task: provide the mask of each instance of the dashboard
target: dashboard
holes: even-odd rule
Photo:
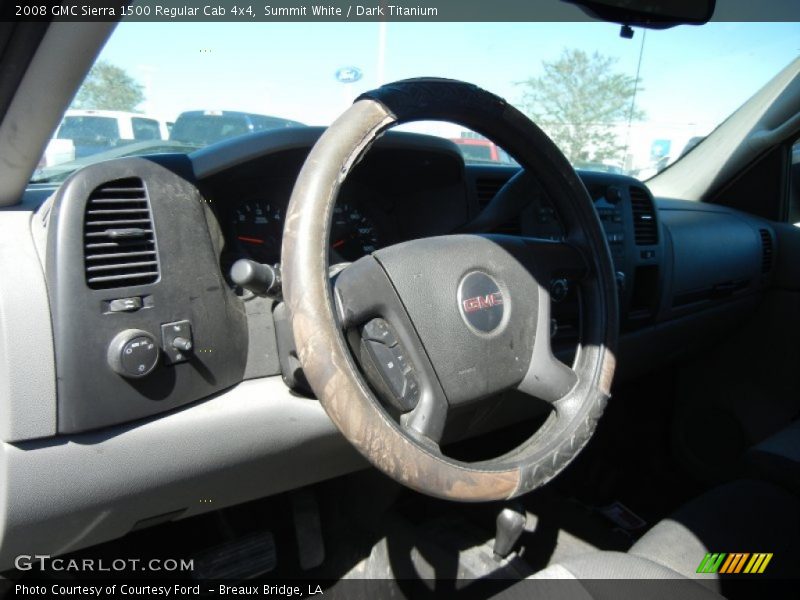
[[[68,551],[117,537],[137,528],[192,515],[292,489],[364,467],[364,462],[341,436],[316,400],[301,391],[299,365],[281,325],[282,303],[243,292],[227,277],[231,265],[241,257],[272,264],[280,261],[280,237],[293,182],[322,128],[300,128],[260,133],[219,143],[191,154],[124,158],[85,167],[59,186],[30,186],[22,205],[1,213],[2,241],[15,251],[0,254],[0,280],[17,282],[0,288],[0,342],[6,353],[0,382],[0,435],[5,443],[0,458],[7,497],[2,515],[2,569],[18,554]],[[604,228],[617,275],[621,329],[616,380],[631,378],[711,343],[753,312],[775,276],[779,253],[775,226],[766,220],[721,206],[655,198],[641,181],[613,174],[579,172]],[[473,230],[476,223],[487,233],[557,238],[564,235],[561,219],[545,195],[534,195],[522,211],[510,217],[498,192],[519,170],[513,166],[465,165],[456,145],[446,140],[407,133],[389,133],[379,140],[343,184],[331,234],[330,262],[349,262],[378,248],[407,240]],[[561,360],[569,361],[581,331],[578,291],[569,281],[552,281],[554,345]],[[467,413],[454,435],[463,439],[519,421],[534,403],[508,404],[479,419]],[[59,501],[30,503],[31,494]],[[212,506],[197,500],[214,497]]]
[[[192,154],[126,158],[90,166],[72,175],[38,211],[52,317],[57,377],[57,431],[77,433],[157,415],[223,391],[245,380],[281,374],[287,385],[307,394],[282,305],[236,287],[229,276],[232,264],[242,258],[268,264],[279,264],[284,221],[294,181],[322,128],[300,128],[260,134],[221,143]],[[663,336],[659,352],[684,342],[667,323],[753,295],[768,283],[775,235],[768,223],[730,210],[674,203],[661,210],[644,183],[616,174],[580,172],[606,236],[616,273],[622,333],[630,340]],[[444,139],[408,133],[388,133],[376,143],[344,181],[331,223],[330,264],[351,262],[378,249],[404,241],[459,232],[477,232],[559,239],[565,236],[562,220],[544,191],[535,189],[517,211],[508,208],[508,194],[497,194],[519,169],[512,166],[465,165],[456,145]],[[569,363],[580,333],[580,300],[576,282],[551,280],[553,346],[561,359]],[[631,366],[662,360],[647,348],[638,349],[630,359]]]

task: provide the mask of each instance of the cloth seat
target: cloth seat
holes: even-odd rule
[[[769,483],[755,480],[740,480],[714,488],[683,506],[670,517],[659,522],[634,544],[629,553],[658,563],[686,577],[694,578],[712,590],[719,591],[719,576],[712,574],[696,574],[697,569],[706,552],[721,552],[774,553],[765,573],[768,577],[797,578],[800,573],[800,499],[787,491]]]
[[[531,577],[508,588],[495,598],[499,600],[534,598],[593,600],[618,599],[657,600],[679,598],[689,600],[711,600],[726,597],[726,581],[716,574],[698,574],[696,570],[707,552],[765,552],[774,555],[761,578],[797,578],[800,573],[800,499],[780,488],[762,481],[741,480],[717,487],[683,506],[670,517],[659,522],[631,547],[628,553],[610,552],[595,552],[570,558],[560,563],[549,566]]]
[[[796,420],[789,425],[750,449],[745,455],[745,462],[750,473],[760,478],[771,481],[788,489],[795,493],[800,493],[800,420]]]

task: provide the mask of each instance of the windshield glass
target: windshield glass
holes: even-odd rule
[[[231,137],[274,128],[330,124],[359,94],[389,81],[422,76],[448,77],[473,82],[501,96],[525,112],[550,135],[577,168],[629,174],[646,180],[685,154],[798,54],[799,23],[716,23],[659,30],[636,29],[632,40],[620,36],[620,26],[608,23],[271,23],[148,23],[123,21],[115,30],[71,106],[72,111],[116,111],[115,120],[67,116],[45,153],[33,181],[57,181],[88,161],[153,152],[187,152]],[[453,139],[467,162],[509,164],[513,159],[492,143],[454,124],[424,122],[407,125],[405,129]],[[136,137],[129,119],[145,114],[158,122],[150,138]]]

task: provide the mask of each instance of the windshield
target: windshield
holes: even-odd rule
[[[57,180],[88,161],[136,153],[188,151],[229,138],[274,128],[330,124],[359,94],[389,81],[422,76],[448,77],[473,82],[501,96],[530,116],[559,146],[575,167],[649,178],[685,154],[798,54],[799,23],[716,23],[659,30],[636,29],[632,40],[620,36],[620,26],[608,23],[277,23],[273,22],[153,23],[123,21],[115,30],[70,108],[74,110],[117,111],[130,117],[145,114],[158,121],[146,143],[128,144],[136,138],[130,125],[116,133],[123,120],[66,117],[41,162],[33,181]],[[466,162],[507,164],[514,161],[499,147],[454,124],[424,122],[407,125],[404,129],[449,138],[461,151]]]

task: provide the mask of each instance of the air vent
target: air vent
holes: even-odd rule
[[[658,233],[655,213],[652,201],[647,191],[643,189],[635,187],[629,188],[634,225],[634,231],[635,243],[641,246],[650,245],[654,245],[658,243]]]
[[[759,231],[762,247],[762,273],[766,274],[771,271],[773,264],[773,256],[774,252],[773,245],[773,240],[769,231],[765,229],[760,229]]]
[[[159,270],[153,224],[147,192],[140,178],[127,178],[109,182],[96,188],[88,198],[84,224],[84,258],[86,282],[91,289],[106,289],[154,283],[158,278]]]
[[[505,185],[507,181],[503,179],[497,179],[481,178],[476,180],[475,187],[479,205],[479,209],[482,210],[490,203],[500,189]],[[521,235],[521,225],[519,219],[517,218],[500,225],[490,232],[494,233],[517,236]]]
[[[497,193],[505,184],[507,180],[499,179],[480,178],[476,180],[475,187],[478,200],[479,208],[482,209],[488,205]]]

